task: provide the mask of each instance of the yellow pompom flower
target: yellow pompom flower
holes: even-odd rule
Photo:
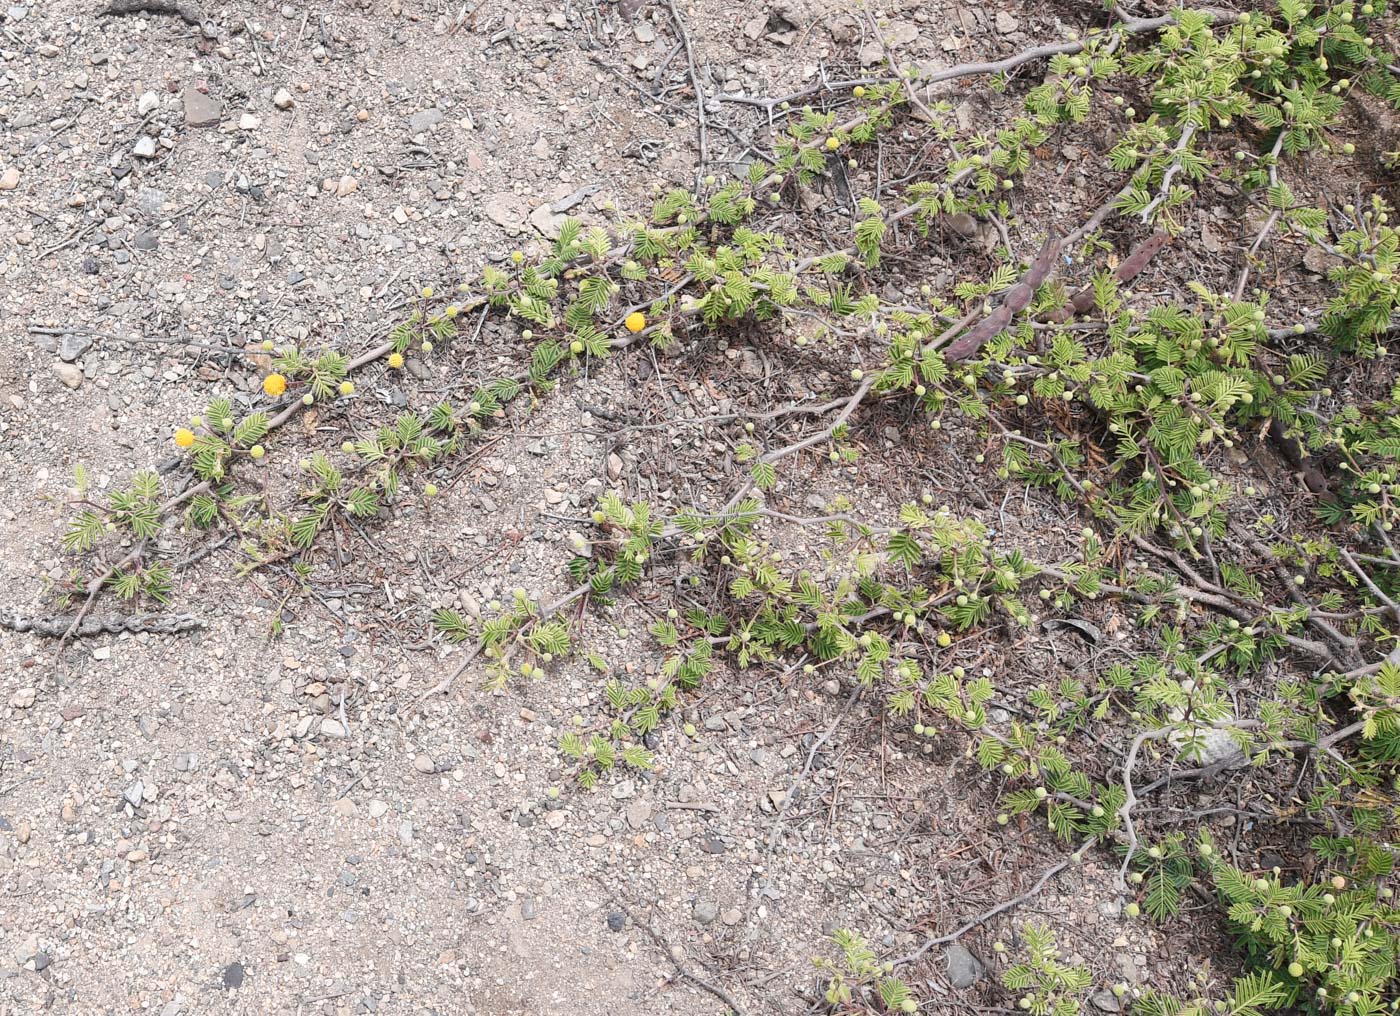
[[[263,385],[263,389],[265,393],[271,396],[279,396],[286,392],[287,384],[286,379],[283,375],[276,373],[271,373],[264,378]]]
[[[175,432],[174,439],[175,444],[181,448],[187,448],[193,445],[195,441],[195,435],[190,429],[184,428],[180,428]]]
[[[624,324],[628,331],[633,333],[637,333],[643,330],[646,326],[646,319],[644,314],[639,311],[634,311],[625,318]]]
[[[348,380],[345,380],[339,383],[338,390],[342,396],[349,396],[353,394],[355,390],[354,383]]]
[[[391,369],[401,369],[404,365],[404,358],[402,354],[397,352],[392,352],[388,358],[388,364]]]
[[[250,456],[254,459],[261,459],[265,454],[265,450],[263,446],[259,444],[254,444],[249,450]]]
[[[434,291],[433,287],[430,286],[426,286],[421,289],[421,294],[424,299],[428,299],[432,298]]]

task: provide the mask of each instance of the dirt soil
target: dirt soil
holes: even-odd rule
[[[958,739],[917,740],[840,681],[724,668],[659,733],[655,774],[617,773],[591,792],[574,789],[555,742],[577,716],[598,717],[602,683],[580,658],[495,696],[470,679],[417,713],[408,707],[453,668],[462,651],[430,638],[427,617],[439,605],[474,613],[519,585],[546,599],[567,590],[568,534],[607,488],[677,506],[708,493],[723,471],[670,469],[715,451],[697,431],[618,428],[661,398],[689,418],[822,379],[776,380],[761,350],[720,348],[730,373],[716,389],[684,366],[642,355],[576,379],[492,439],[428,510],[411,507],[319,569],[308,594],[275,569],[239,578],[232,545],[179,572],[177,603],[207,625],[195,633],[102,635],[60,651],[57,640],[0,630],[0,1013],[721,1014],[728,996],[747,1013],[804,1013],[815,1000],[812,957],[831,955],[829,931],[848,926],[901,953],[1026,890],[1064,851],[1038,830],[992,825],[990,786]],[[98,17],[99,0],[17,0],[0,16],[0,570],[8,609],[42,614],[46,577],[60,579],[74,468],[86,464],[98,493],[167,458],[170,432],[217,394],[251,399],[259,377],[240,350],[264,339],[327,342],[354,353],[385,332],[419,286],[475,277],[483,263],[539,246],[564,209],[591,222],[618,222],[617,209],[646,208],[656,184],[689,186],[700,151],[685,48],[663,3],[304,3],[208,6],[202,27],[171,13]],[[765,109],[734,99],[786,95],[883,55],[855,18],[830,4],[705,1],[680,7],[707,95],[707,158],[722,167],[766,135]],[[1050,920],[1066,955],[1090,963],[1101,983],[1163,981],[1210,968],[1211,941],[1177,942],[1164,972],[1157,930],[1119,917],[1109,857],[1070,870],[1023,908],[929,954],[911,975],[933,1012],[1006,1004],[991,947],[1026,919]],[[849,493],[878,511],[931,488],[1015,542],[1042,547],[1079,527],[1048,501],[1017,495],[1010,512],[991,465],[957,475],[937,458],[901,459],[899,421],[888,421],[886,474],[843,474],[781,491],[798,508]],[[903,58],[933,64],[997,57],[1061,35],[1063,25],[1025,9],[893,2],[885,35]],[[653,673],[663,657],[643,632],[657,608],[643,598],[586,621],[583,641],[618,672]],[[386,409],[418,402],[510,359],[511,338],[492,324],[465,359],[418,367],[412,382],[378,381],[371,396]],[[963,663],[1056,679],[1102,664],[1101,654],[1064,632]],[[983,262],[954,251],[941,260],[950,279],[973,277]],[[169,528],[163,546],[197,549],[190,533]],[[804,534],[774,532],[802,553]]]

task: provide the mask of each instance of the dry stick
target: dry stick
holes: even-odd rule
[[[1242,298],[1250,272],[1250,260],[1258,251],[1280,217],[1282,212],[1275,207],[1258,232],[1247,254],[1235,287],[1234,298],[1238,303]],[[1268,157],[1271,161],[1268,169],[1270,188],[1277,184],[1277,163],[1287,131],[1281,128],[1274,145]]]
[[[699,977],[691,972],[675,958],[670,945],[650,924],[641,922],[628,906],[614,895],[615,904],[632,920],[634,925],[642,930],[663,953],[674,968],[678,977],[688,981],[722,1001],[735,1016],[742,1016],[743,1010],[730,994],[724,989]],[[608,887],[595,877],[595,881],[607,892]]]
[[[1000,903],[951,932],[941,936],[929,938],[915,951],[892,961],[897,967],[912,962],[923,956],[930,948],[954,942],[970,931],[980,926],[998,915],[1016,907],[1038,894],[1052,878],[1074,863],[1073,854],[1046,869],[1036,883],[1023,894]],[[1096,843],[1097,837],[1089,837],[1074,854],[1083,854]]]
[[[1186,123],[1171,153],[1172,161],[1163,174],[1157,194],[1141,212],[1140,221],[1147,223],[1153,212],[1170,197],[1170,182],[1183,166],[1182,157],[1199,127],[1193,118]],[[1195,110],[1188,108],[1188,115]]]
[[[813,766],[816,755],[830,739],[862,694],[865,688],[864,684],[857,684],[844,706],[825,731],[810,747],[803,769],[788,790],[776,815],[769,835],[767,852],[771,853],[777,845],[777,835],[783,819],[793,802],[800,787],[805,781]]]
[[[689,34],[673,0],[668,0],[668,8],[684,46],[690,78],[695,92],[699,139],[699,159],[696,180],[698,186],[707,164],[708,129],[705,108],[705,96],[697,70]]]
[[[51,327],[30,324],[26,330],[28,334],[51,337],[61,337],[71,335],[85,335],[93,338],[132,344],[177,345],[185,348],[232,354],[246,354],[254,351],[243,348],[213,345],[175,337],[157,336],[127,336],[99,331],[79,326]]]
[[[1124,803],[1117,813],[1124,823],[1127,840],[1127,850],[1118,872],[1117,879],[1120,892],[1127,892],[1126,872],[1139,844],[1131,812],[1139,801],[1133,787],[1132,776],[1138,753],[1146,740],[1161,740],[1169,737],[1176,728],[1169,726],[1141,732],[1133,740],[1123,767],[1123,784],[1126,796]]]

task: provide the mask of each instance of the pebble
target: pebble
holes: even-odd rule
[[[606,919],[608,928],[614,932],[621,932],[625,926],[626,917],[623,913],[614,911],[608,914]]]
[[[225,967],[222,976],[222,982],[225,989],[238,989],[243,985],[245,974],[243,963],[235,961]]]
[[[159,99],[155,92],[151,91],[147,91],[140,96],[137,106],[138,114],[144,116],[156,110],[159,106]]]
[[[56,363],[53,368],[59,379],[65,386],[71,389],[76,389],[83,383],[83,376],[82,371],[72,364]]]
[[[222,103],[206,93],[200,91],[192,86],[187,86],[183,92],[184,120],[187,127],[205,127],[216,126],[222,118]]]
[[[742,920],[743,916],[742,912],[737,908],[732,907],[725,910],[720,916],[721,920],[725,925],[730,927],[737,926]]]
[[[694,906],[693,911],[694,920],[703,927],[712,923],[718,916],[718,906],[710,901],[697,901]]]
[[[345,174],[338,181],[333,183],[334,193],[339,197],[343,197],[353,193],[358,190],[358,181],[354,178]]]
[[[136,143],[133,149],[133,155],[140,158],[146,159],[150,159],[154,157],[156,153],[156,143],[155,139],[149,136],[143,136]]]
[[[1095,1007],[1104,1012],[1116,1013],[1121,1011],[1121,1003],[1110,989],[1101,989],[1091,995],[1090,1000]]]
[[[995,26],[997,31],[1002,34],[1009,34],[1016,31],[1019,27],[1019,20],[1006,11],[999,11],[995,17]]]
[[[323,718],[320,727],[320,733],[326,736],[340,738],[346,737],[347,733],[345,726],[339,721],[333,718]]]
[[[623,800],[633,797],[635,793],[635,782],[629,779],[620,782],[614,786],[611,791],[611,795],[614,799]]]
[[[36,699],[36,690],[33,688],[21,688],[16,691],[9,700],[12,707],[22,709],[32,707]],[[80,373],[78,378],[82,379]]]
[[[420,752],[415,757],[413,761],[414,768],[420,773],[429,774],[433,773],[437,771],[437,764],[431,755],[425,752]]]
[[[249,113],[245,113],[240,116],[238,125],[240,130],[247,131],[254,131],[260,126],[261,122],[260,118],[253,114]]]
[[[278,89],[273,98],[273,103],[278,109],[285,110],[291,109],[295,104],[292,94],[285,88]]]
[[[953,943],[946,948],[945,957],[949,982],[954,988],[963,989],[968,988],[977,983],[983,975],[984,965],[972,952],[959,943]]]
[[[10,167],[0,174],[0,191],[15,189],[19,184],[21,177],[21,171],[15,167]]]

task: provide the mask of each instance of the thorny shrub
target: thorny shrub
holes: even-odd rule
[[[774,106],[782,136],[745,174],[659,194],[648,213],[609,229],[569,220],[542,257],[515,256],[447,294],[424,286],[405,321],[365,353],[269,343],[264,406],[245,412],[224,394],[173,434],[185,466],[173,493],[150,471],[98,502],[79,475],[79,506],[63,545],[76,563],[57,591],[86,613],[103,593],[167,602],[175,587],[160,537],[167,524],[237,533],[241,569],[286,565],[304,582],[327,530],[372,524],[406,499],[436,495],[436,483],[514,406],[526,411],[589,361],[738,326],[834,359],[859,335],[880,347],[795,441],[782,412],[701,422],[734,432],[741,476],[726,503],[674,511],[602,496],[565,570],[573,591],[548,603],[519,588],[481,622],[444,609],[431,619],[446,641],[470,643],[492,689],[554,673],[564,659],[581,654],[605,683],[603,714],[577,718],[559,743],[585,789],[619,766],[652,767],[648,738],[716,668],[784,666],[849,678],[920,739],[960,736],[1001,799],[989,822],[1040,821],[1076,863],[1091,849],[1114,857],[1128,916],[1170,922],[1193,886],[1216,894],[1243,971],[1224,997],[1176,998],[1163,988],[1112,987],[1143,1014],[1254,1013],[1292,1006],[1358,1016],[1396,1009],[1400,919],[1393,898],[1400,730],[1400,659],[1389,649],[1400,629],[1400,555],[1390,538],[1400,507],[1400,388],[1387,347],[1400,305],[1400,234],[1381,195],[1318,208],[1297,196],[1303,166],[1393,170],[1400,152],[1356,151],[1346,117],[1353,104],[1400,108],[1400,80],[1390,3],[1283,1],[1263,12],[1180,11],[1148,21],[1113,10],[1053,52],[1005,60],[991,88],[1023,99],[1004,119],[967,129],[913,68],[863,82],[815,107]],[[824,456],[837,476],[862,468],[861,422],[876,403],[904,407],[933,432],[954,416],[972,426],[1001,480],[1046,490],[1081,514],[1075,551],[1057,560],[1035,560],[928,494],[883,519],[839,496],[815,519],[779,512],[781,474],[801,457]],[[1179,780],[1306,759],[1292,805],[1325,827],[1294,860],[1307,878],[1227,864],[1204,825],[1193,840],[1143,804],[1165,781],[1134,785],[1138,760],[1163,753],[1184,763]],[[360,380],[471,341],[489,313],[517,321],[528,359],[457,398],[416,409],[299,459],[297,489],[271,491],[264,483],[282,426],[302,412],[347,435]],[[1106,601],[1129,610],[1151,651],[1088,674],[1026,689],[991,668],[965,669],[977,640]],[[1210,176],[1261,210],[1233,287],[1191,280],[1188,300],[1158,300],[1129,286],[1165,244],[1188,245],[1198,183]],[[968,219],[992,222],[1004,238],[991,273],[907,306],[877,296],[886,255]],[[640,684],[581,644],[575,604],[600,610],[661,567],[698,595],[664,610],[650,629],[665,661]],[[879,138],[913,131],[932,153],[918,177],[852,199],[857,219],[848,245],[806,253],[799,192],[825,175],[857,180]],[[1117,192],[1065,224],[1022,219],[1018,191],[1037,160],[1091,119],[1112,128],[1097,176]],[[880,958],[857,932],[839,932],[837,961],[822,960],[825,1002],[836,1012],[913,1012],[923,1006],[898,971],[914,957]],[[1031,927],[1003,982],[1022,1010],[1068,1016],[1093,986],[1087,970],[1061,964],[1049,933]],[[1329,259],[1321,315],[1287,320],[1263,278],[1264,256],[1286,237]],[[1284,513],[1264,511],[1227,452],[1268,440],[1304,481]],[[774,521],[820,531],[820,556],[793,561],[771,540]],[[1125,746],[1121,764],[1106,764],[1093,746],[1111,737]],[[1045,68],[1042,82],[1024,90],[1021,68]],[[1039,252],[1018,263],[1012,231]],[[1015,706],[993,720],[993,699]]]

